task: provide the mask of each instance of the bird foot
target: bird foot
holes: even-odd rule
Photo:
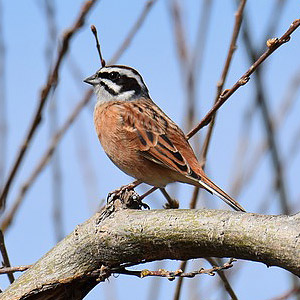
[[[117,200],[120,200],[124,208],[138,209],[142,209],[142,208],[146,209],[150,209],[150,207],[146,204],[141,201],[140,196],[137,192],[135,192],[133,188],[135,187],[132,182],[132,184],[126,185],[121,187],[121,188],[114,191],[108,194],[107,201],[108,204],[111,204]]]

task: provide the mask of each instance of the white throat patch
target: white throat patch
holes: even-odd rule
[[[102,102],[115,101],[127,101],[131,100],[134,94],[134,91],[127,91],[120,94],[114,95],[113,95],[106,90],[104,86],[98,85],[96,85],[94,91],[95,93],[97,98],[97,102],[104,103]],[[120,90],[120,86],[118,86],[115,84],[113,85],[117,86]]]

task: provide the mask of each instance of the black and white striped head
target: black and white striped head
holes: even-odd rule
[[[143,97],[149,98],[148,90],[144,82],[142,77],[136,70],[132,68],[127,66],[116,65],[106,66],[101,68],[93,75],[83,81],[94,86],[94,90],[96,94],[98,101],[103,102],[114,100],[123,101],[128,101]]]

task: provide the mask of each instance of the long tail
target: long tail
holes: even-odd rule
[[[226,203],[231,206],[234,210],[246,212],[246,210],[236,201],[227,194],[220,188],[210,180],[206,177],[207,178],[203,177],[199,180],[200,185],[208,191],[213,194],[214,194],[224,201]]]

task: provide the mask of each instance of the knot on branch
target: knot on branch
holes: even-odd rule
[[[271,48],[272,47],[279,42],[279,39],[277,38],[271,38],[267,40],[266,44],[268,48]]]

